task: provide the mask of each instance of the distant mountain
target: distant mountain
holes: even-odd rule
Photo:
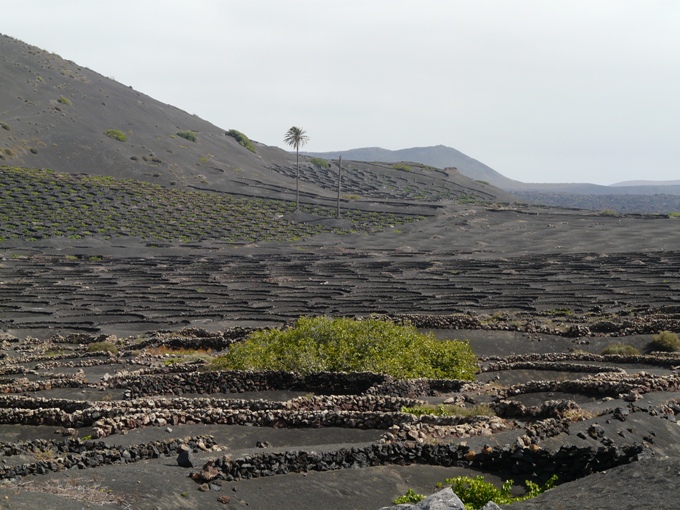
[[[335,159],[342,155],[345,160],[395,163],[396,162],[416,162],[438,168],[456,167],[463,175],[475,180],[487,182],[497,187],[512,193],[522,192],[526,198],[526,193],[564,193],[572,195],[644,195],[661,194],[680,195],[680,181],[666,181],[662,182],[644,181],[644,186],[636,181],[609,186],[586,183],[526,183],[508,178],[481,162],[468,156],[453,148],[441,145],[426,147],[419,147],[397,150],[389,150],[377,147],[352,149],[343,151],[321,152],[305,152],[307,156]]]
[[[676,185],[680,185],[680,180],[657,181],[645,180],[637,180],[633,181],[624,181],[610,185],[616,187],[621,186],[661,186]]]
[[[368,162],[384,162],[388,163],[405,162],[415,162],[441,169],[453,167],[457,168],[462,174],[475,180],[481,180],[503,189],[510,190],[522,184],[504,176],[478,160],[472,158],[453,148],[442,145],[427,147],[419,147],[397,150],[390,150],[377,147],[361,148],[342,151],[326,152],[304,152],[307,156],[329,159],[336,159],[341,155],[346,160]]]

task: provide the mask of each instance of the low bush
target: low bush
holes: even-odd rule
[[[412,171],[412,167],[410,165],[403,163],[395,163],[391,165],[394,169],[406,171],[410,172]]]
[[[511,492],[513,480],[506,480],[500,489],[491,483],[485,481],[483,476],[474,477],[462,476],[446,479],[444,484],[449,485],[464,504],[466,510],[478,510],[491,501],[497,504],[509,504],[534,498],[544,492],[553,488],[557,480],[557,476],[553,475],[544,485],[540,486],[534,482],[528,480],[525,482],[527,489],[524,495],[513,496]],[[417,503],[426,497],[416,493],[411,488],[405,495],[395,500],[394,504],[411,503]]]
[[[474,478],[463,476],[448,479],[444,482],[452,487],[452,489],[465,505],[466,510],[478,510],[491,501],[497,504],[508,504],[533,498],[546,491],[554,487],[558,477],[554,475],[542,486],[528,480],[526,481],[527,491],[524,495],[518,496],[513,496],[510,491],[514,480],[506,480],[499,489],[489,482],[485,481],[483,476],[479,476]]]
[[[323,168],[330,168],[331,165],[330,162],[324,159],[320,158],[313,158],[309,159],[309,162],[316,166]]]
[[[615,211],[611,209],[606,209],[599,211],[598,215],[599,214],[601,216],[618,216],[618,213]]]
[[[225,134],[235,139],[240,145],[252,152],[255,153],[256,151],[255,147],[248,137],[240,131],[233,129],[228,130]]]
[[[182,131],[177,131],[176,135],[192,142],[197,142],[197,134],[193,131],[189,130],[186,130]]]
[[[211,366],[214,369],[243,370],[281,370],[305,374],[324,371],[339,372],[358,372],[367,371],[390,375],[397,378],[446,378],[472,380],[477,369],[477,359],[468,343],[454,340],[437,341],[431,334],[421,334],[412,326],[402,326],[379,320],[356,321],[351,319],[322,317],[310,318],[303,317],[297,320],[293,328],[259,331],[252,333],[245,342],[232,345],[226,354],[215,359]]]
[[[414,504],[418,503],[423,500],[427,496],[420,494],[416,493],[413,489],[409,489],[404,495],[394,500],[393,502],[395,505],[408,504]]]
[[[104,135],[108,137],[116,140],[121,142],[125,142],[127,139],[127,135],[121,131],[120,130],[116,130],[110,129],[112,130],[108,130],[104,131]]]
[[[403,407],[399,410],[404,413],[412,414],[416,416],[427,415],[441,416],[445,417],[452,416],[463,416],[467,417],[478,416],[495,416],[493,409],[487,404],[482,404],[476,405],[470,408],[456,405],[447,405],[441,404],[436,406],[432,405],[428,405],[412,407]]]
[[[11,127],[7,123],[3,122],[1,124],[0,122],[0,127],[5,130],[10,131],[11,131]]]
[[[676,333],[669,331],[662,331],[658,334],[653,336],[653,339],[651,343],[651,347],[653,351],[675,352],[680,351],[680,339]]]
[[[641,355],[638,349],[630,345],[619,343],[612,343],[605,347],[601,352],[602,355]]]
[[[118,347],[113,344],[109,342],[94,342],[96,343],[89,344],[87,348],[87,352],[108,352],[115,355],[119,353]]]
[[[61,96],[57,101],[62,104],[69,105],[73,104],[72,103],[69,99],[63,96]]]

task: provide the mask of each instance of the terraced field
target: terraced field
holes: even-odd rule
[[[295,204],[281,200],[235,196],[224,194],[179,191],[139,181],[82,175],[61,174],[45,170],[0,167],[0,242],[9,239],[35,241],[60,235],[75,240],[86,236],[99,235],[105,240],[128,236],[147,240],[192,242],[209,239],[235,243],[290,241],[327,232],[342,234],[373,231],[422,219],[419,215],[364,211],[357,209],[343,210],[343,223],[332,221],[336,213],[335,208],[306,204],[301,205],[301,213],[317,216],[316,221],[290,222],[284,217],[294,211]]]
[[[514,322],[503,313],[534,315],[560,309],[569,315],[627,312],[631,314],[657,309],[680,310],[679,286],[680,260],[677,253],[636,255],[632,263],[630,255],[609,256],[605,261],[587,256],[526,257],[510,261],[460,260],[453,254],[438,254],[435,261],[426,253],[410,253],[406,256],[384,253],[345,252],[340,258],[327,250],[317,252],[205,255],[201,257],[157,255],[145,257],[6,255],[0,267],[0,328],[9,331],[19,331],[42,337],[55,329],[92,332],[139,331],[194,325],[213,328],[242,323],[283,323],[302,315],[354,316],[372,313],[395,314],[463,314],[469,312],[496,315],[503,324]]]
[[[450,174],[446,171],[416,163],[398,164],[373,163],[369,165],[358,162],[345,162],[342,174],[342,190],[343,194],[386,200],[406,200],[430,202],[438,202],[444,200],[457,200],[465,203],[491,201],[495,201],[498,190],[491,191],[481,182],[468,182],[464,185],[449,178]],[[325,189],[335,191],[338,185],[338,162],[311,158],[300,165],[300,179]],[[289,166],[273,165],[272,170],[288,177],[294,178],[297,170]]]

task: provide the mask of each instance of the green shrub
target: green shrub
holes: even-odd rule
[[[476,180],[476,182],[477,182],[484,185],[488,185],[490,184],[489,182],[484,180],[478,180],[480,179]]]
[[[618,216],[618,214],[616,211],[609,209],[603,209],[605,210],[601,210],[599,213],[600,216]]]
[[[67,98],[63,96],[61,96],[57,101],[62,104],[69,105],[71,105],[72,104],[70,100]]]
[[[185,130],[183,131],[177,131],[176,135],[192,142],[196,142],[197,140],[197,134],[193,131],[189,130]]]
[[[309,162],[319,167],[324,168],[330,168],[331,165],[329,161],[326,160],[321,158],[313,158],[309,159]]]
[[[235,139],[238,143],[250,151],[254,153],[256,152],[255,146],[253,144],[247,136],[239,131],[234,129],[230,129],[230,130],[226,132],[226,135],[231,137]]]
[[[667,216],[670,218],[680,218],[680,212],[674,211],[672,211],[667,214]]]
[[[397,378],[448,378],[472,380],[477,369],[477,359],[468,343],[452,340],[438,341],[430,334],[421,334],[412,326],[400,326],[390,322],[375,320],[358,321],[350,319],[321,317],[311,318],[301,317],[290,329],[258,331],[251,334],[245,342],[232,345],[226,354],[216,358],[211,367],[215,369],[248,370],[285,370],[304,374],[323,371],[340,372],[354,372],[367,371],[391,375]]]
[[[413,489],[409,489],[404,495],[394,500],[393,503],[396,505],[412,503],[414,504],[418,503],[423,500],[426,496],[416,493]]]
[[[497,504],[509,504],[533,498],[554,487],[558,477],[554,475],[542,486],[528,480],[525,482],[527,489],[526,493],[520,496],[513,496],[511,490],[514,480],[506,480],[500,489],[489,482],[485,481],[483,475],[475,478],[462,476],[446,479],[444,484],[449,485],[464,504],[466,510],[478,510],[491,501]],[[411,503],[417,503],[426,497],[416,493],[410,488],[405,495],[394,500],[394,504]]]
[[[11,131],[11,127],[7,123],[3,122],[1,124],[0,122],[0,127],[2,127],[2,129],[9,131]]]
[[[441,404],[436,406],[432,405],[427,405],[412,407],[403,407],[399,410],[404,413],[412,414],[416,416],[427,415],[441,416],[445,417],[452,416],[463,416],[467,417],[478,416],[495,416],[493,409],[487,404],[482,404],[476,405],[470,408],[456,405],[447,405]]]
[[[602,355],[613,355],[611,354],[620,355],[640,355],[639,350],[634,347],[630,345],[619,343],[612,343],[605,347],[601,352]]]
[[[126,142],[127,138],[126,134],[119,130],[106,130],[105,132],[104,130],[104,135],[110,138],[117,140],[121,142]]]
[[[673,352],[680,351],[680,339],[677,334],[669,331],[662,331],[658,334],[653,336],[653,339],[651,343],[652,350],[657,351]]]
[[[412,171],[412,167],[411,166],[404,163],[396,163],[391,165],[394,169],[406,171],[410,172]]]
[[[87,348],[87,352],[108,352],[115,355],[118,354],[118,347],[113,344],[109,342],[94,342],[96,343],[89,344]]]
[[[506,480],[499,489],[489,482],[484,481],[484,476],[479,476],[474,478],[463,476],[448,479],[444,482],[450,486],[454,492],[461,500],[465,505],[466,510],[478,510],[491,501],[497,504],[508,504],[520,501],[524,501],[535,497],[549,489],[553,488],[557,480],[557,476],[554,475],[542,486],[528,480],[526,481],[527,491],[524,495],[518,496],[512,496],[511,491],[513,480]]]

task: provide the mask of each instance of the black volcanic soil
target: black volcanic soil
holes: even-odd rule
[[[16,242],[4,250],[0,273],[1,319],[6,334],[47,339],[55,334],[80,333],[147,337],[157,330],[176,330],[190,326],[216,332],[234,326],[258,327],[281,324],[302,314],[363,315],[371,313],[474,317],[480,327],[451,329],[429,328],[440,338],[468,338],[479,356],[496,358],[529,353],[597,353],[612,341],[624,341],[648,353],[655,324],[675,324],[679,259],[673,219],[635,217],[613,218],[560,210],[509,210],[456,206],[447,211],[446,221],[426,221],[403,227],[404,231],[364,236],[318,237],[292,244],[231,247],[208,242],[157,249],[135,240],[76,244],[57,240],[36,243]],[[460,474],[477,475],[475,469],[420,465],[379,467],[285,475],[223,482],[220,490],[201,491],[171,456],[125,465],[102,466],[5,480],[0,504],[8,508],[35,508],[39,505],[79,509],[84,504],[71,498],[107,494],[110,508],[219,508],[218,497],[230,495],[229,508],[303,508],[376,509],[386,505],[409,488],[428,494],[445,478]],[[631,405],[617,398],[609,402],[576,392],[519,395],[517,400],[530,407],[552,399],[570,399],[595,417],[571,425],[569,432],[537,441],[540,448],[557,449],[561,444],[601,446],[587,434],[589,425],[601,425],[616,445],[643,444],[651,457],[562,485],[533,501],[516,504],[512,508],[672,508],[678,425],[658,416],[657,407],[678,397],[677,393],[650,393]],[[167,433],[163,427],[144,427],[105,438],[107,445],[122,445],[208,434],[232,457],[260,452],[255,443],[269,441],[274,451],[302,449],[321,450],[374,443],[383,431],[329,428],[303,429],[184,424]],[[537,380],[570,381],[593,375],[555,368],[528,368],[484,373],[477,378],[502,388]],[[121,391],[80,388],[55,388],[26,395],[88,401],[125,399]],[[7,425],[1,429],[7,444],[31,438],[55,439],[57,426]],[[627,364],[579,361],[602,366],[620,366],[630,374],[674,375],[672,368],[642,361]],[[115,365],[83,368],[90,382],[128,366],[124,359]],[[607,411],[634,405],[628,423],[608,423]],[[73,374],[79,369],[58,364],[28,379],[38,380],[50,373]],[[283,401],[306,393],[268,393],[242,396]],[[492,438],[491,444],[511,445],[520,433],[509,431]],[[498,483],[514,473],[485,471],[487,478]],[[480,450],[489,438],[457,438]],[[220,453],[196,452],[199,466]],[[566,333],[574,324],[593,329],[575,335]],[[610,323],[630,326],[599,332],[597,328]],[[440,403],[450,394],[426,400]],[[643,494],[644,500],[631,500],[631,494]],[[17,354],[8,350],[7,366]]]
[[[150,210],[162,188],[88,191],[74,176],[70,193],[55,189],[56,175],[36,185],[21,171],[0,169],[0,355],[0,508],[127,508],[379,509],[410,488],[428,494],[447,476],[481,474],[496,483],[506,478],[546,478],[550,470],[581,466],[575,459],[554,461],[562,445],[583,452],[633,451],[618,468],[595,460],[577,469],[579,478],[514,508],[676,508],[680,403],[679,357],[651,355],[653,335],[665,329],[680,332],[680,240],[675,217],[613,214],[509,204],[514,197],[454,173],[418,166],[408,169],[381,164],[348,164],[341,220],[313,213],[315,206],[335,207],[335,163],[302,162],[302,212],[294,213],[294,158],[288,153],[256,143],[257,154],[251,153],[217,127],[37,48],[2,36],[2,124],[0,142],[3,165],[45,167],[71,173],[133,178],[182,190],[205,190],[206,195],[184,195],[155,215]],[[387,383],[333,398],[355,398],[356,416],[332,407],[331,387],[276,386],[259,391],[232,381],[199,386],[201,359],[219,352],[254,328],[282,325],[301,315],[366,316],[373,314],[409,321],[441,338],[469,339],[481,362],[477,385],[460,388],[454,382]],[[215,486],[197,484],[205,462],[245,463],[263,453],[296,452],[336,453],[352,447],[362,461],[335,464],[349,468],[231,479],[224,475]],[[478,418],[457,428],[433,418],[420,418],[412,430],[391,399],[416,399],[436,404],[452,399],[467,406],[473,401],[494,405],[501,418]],[[380,466],[366,467],[364,448],[432,448],[442,444],[463,455],[454,467],[433,466],[432,456],[394,457]],[[250,211],[222,223],[212,215],[219,197],[231,193],[246,199],[269,196],[281,203],[247,202]],[[614,341],[634,345],[645,356],[604,359],[596,354]],[[118,344],[122,354],[110,357],[88,354],[86,344],[102,339]],[[251,221],[267,207],[270,222],[284,227],[284,236],[265,241],[268,225]],[[509,450],[520,459],[514,466],[483,464],[484,458]],[[181,442],[194,450],[194,468],[179,468],[176,449]],[[129,134],[127,142],[113,140],[102,133],[115,127]],[[83,438],[100,433],[102,443],[65,440],[64,432]],[[195,144],[175,135],[186,128],[199,133]],[[126,212],[103,225],[98,221],[113,208]],[[220,410],[240,425],[211,422]],[[376,228],[359,228],[357,218],[375,219]],[[249,413],[254,405],[267,408],[259,422]],[[302,411],[268,418],[289,406]],[[153,409],[170,407],[170,422]],[[92,458],[81,457],[88,447],[96,450]],[[401,214],[420,221],[398,223]],[[336,394],[353,387],[349,378]]]

